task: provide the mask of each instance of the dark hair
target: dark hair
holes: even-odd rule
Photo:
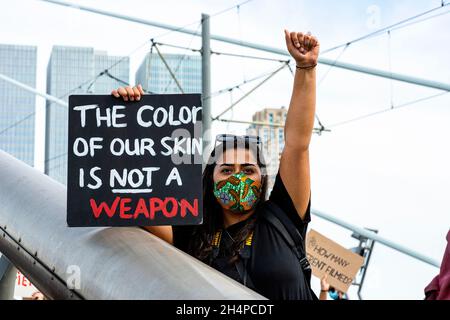
[[[211,153],[209,160],[203,172],[203,224],[194,228],[188,247],[188,252],[195,257],[204,262],[210,265],[212,262],[212,239],[215,233],[223,227],[223,221],[222,208],[213,194],[214,187],[213,174],[217,159],[221,155],[227,150],[232,149],[244,148],[251,151],[257,160],[257,164],[261,169],[262,174],[261,179],[261,183],[262,189],[259,203],[255,209],[255,213],[248,219],[244,227],[238,233],[230,254],[231,255],[230,264],[237,260],[239,251],[248,235],[253,230],[256,217],[256,212],[265,199],[267,187],[267,177],[264,158],[258,145],[247,142],[243,145],[224,143],[219,144]]]

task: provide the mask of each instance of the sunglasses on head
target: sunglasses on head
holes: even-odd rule
[[[261,140],[259,136],[251,135],[245,135],[223,134],[218,134],[216,138],[212,155],[214,155],[218,143],[222,143],[224,147],[229,144],[233,144],[235,146],[242,144],[249,148],[251,145],[256,147],[257,156],[261,161],[260,165],[263,169],[265,167],[265,163],[262,157],[261,150],[262,144]]]
[[[231,134],[220,134],[216,136],[216,143],[219,142],[223,143],[226,142],[234,142],[241,141],[249,143],[260,144],[261,142],[260,138],[259,136],[249,135],[244,135],[240,136]]]

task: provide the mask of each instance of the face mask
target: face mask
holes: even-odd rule
[[[236,213],[244,213],[247,211],[254,209],[260,198],[261,190],[261,185],[249,178],[244,173],[233,174],[233,175],[226,179],[215,183],[214,186],[214,195],[223,208]]]

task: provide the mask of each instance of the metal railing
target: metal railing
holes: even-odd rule
[[[311,212],[314,215],[330,222],[344,228],[352,231],[357,234],[365,237],[395,250],[418,260],[438,268],[440,267],[440,263],[437,261],[414,250],[401,245],[394,242],[381,236],[376,233],[363,228],[358,227],[343,220],[338,218],[315,209],[312,209]]]

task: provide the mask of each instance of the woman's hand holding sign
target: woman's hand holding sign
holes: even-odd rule
[[[141,97],[141,96],[145,94],[141,84],[136,85],[138,86],[130,87],[131,86],[124,87],[120,87],[117,89],[112,90],[111,94],[117,98],[118,98],[122,97],[124,101],[139,101]]]

